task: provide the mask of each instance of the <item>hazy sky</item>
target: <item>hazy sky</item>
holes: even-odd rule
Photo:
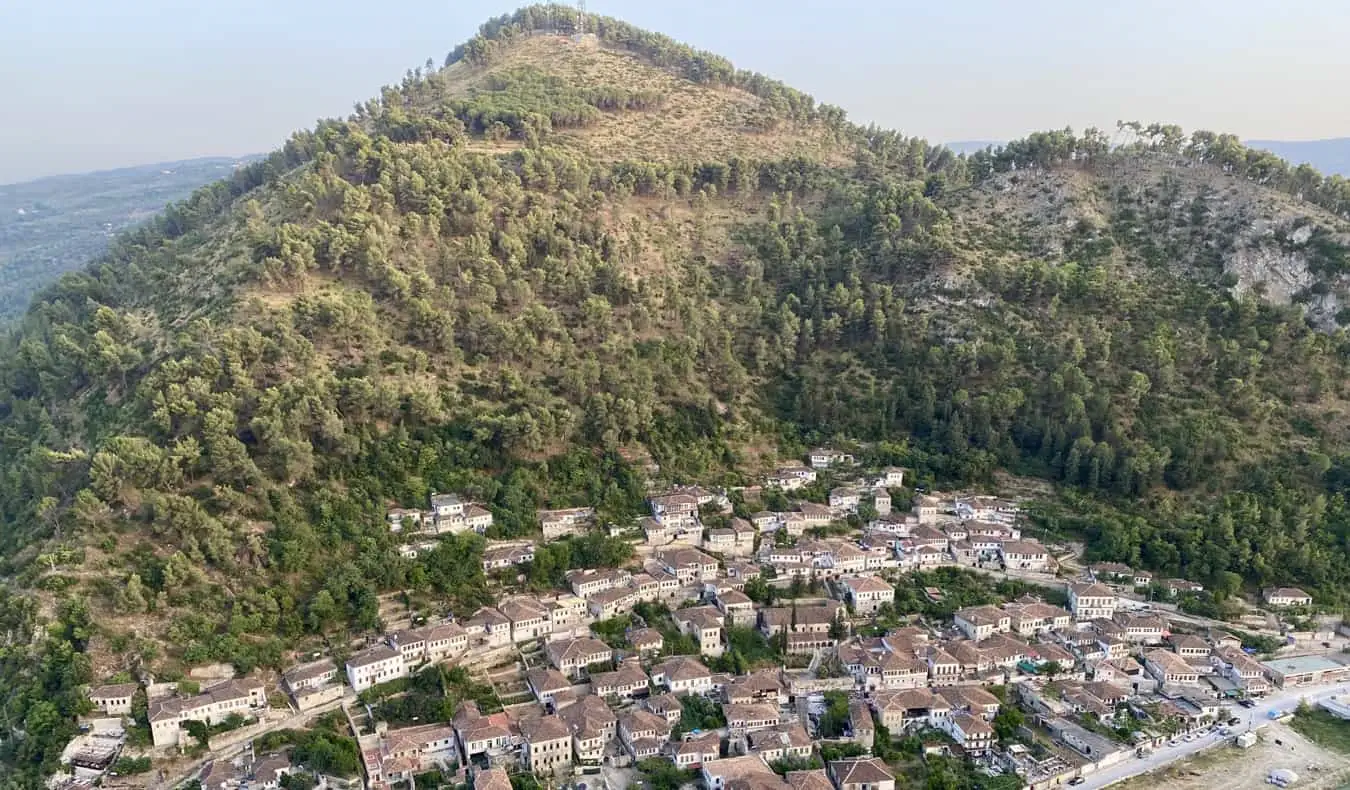
[[[769,74],[847,110],[853,120],[880,124],[937,141],[1013,138],[1039,128],[1113,126],[1116,119],[1161,120],[1259,138],[1302,139],[1350,135],[1350,4],[1343,0],[1135,0],[1129,3],[1088,3],[1065,0],[686,0],[589,0],[588,7],[730,57],[737,65]],[[506,0],[0,0],[0,105],[7,109],[0,131],[0,184],[45,175],[192,157],[267,151],[320,117],[340,115],[431,56],[438,63],[486,19],[524,4]]]

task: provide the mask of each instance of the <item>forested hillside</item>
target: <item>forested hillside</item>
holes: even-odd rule
[[[14,319],[25,310],[36,292],[66,273],[80,268],[105,251],[113,236],[150,218],[169,202],[181,200],[203,185],[229,175],[235,167],[248,163],[257,157],[211,158],[148,165],[100,172],[45,178],[23,183],[0,186],[0,323]]]
[[[596,504],[604,521],[625,522],[642,508],[643,484],[618,451],[646,448],[674,482],[737,483],[815,441],[859,442],[865,460],[913,467],[920,480],[982,484],[1001,468],[1064,482],[1069,492],[1051,527],[1083,533],[1093,555],[1204,580],[1219,589],[1297,581],[1331,602],[1350,594],[1345,317],[1338,307],[1350,261],[1344,243],[1350,184],[1244,148],[1231,136],[1140,126],[1133,144],[1113,150],[1101,133],[1052,132],[966,157],[893,132],[850,125],[839,110],[725,61],[611,19],[595,19],[591,38],[572,39],[567,10],[538,6],[490,23],[440,68],[419,69],[344,120],[327,121],[115,242],[108,255],[44,293],[0,352],[0,569],[42,605],[21,619],[56,618],[42,649],[61,660],[32,664],[22,640],[4,649],[9,718],[28,722],[25,739],[5,741],[0,755],[35,771],[69,727],[76,696],[56,693],[98,668],[227,659],[240,668],[280,665],[302,640],[376,626],[381,591],[432,590],[463,614],[487,599],[476,536],[454,538],[419,560],[402,559],[382,517],[387,506],[422,504],[430,491],[462,491],[493,509],[492,538],[535,533],[534,508]],[[565,569],[624,562],[630,547],[599,535],[549,546],[530,573],[536,586],[558,584]],[[1307,284],[1276,289],[1296,267]]]

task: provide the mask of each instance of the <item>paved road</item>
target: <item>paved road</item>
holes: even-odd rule
[[[1101,771],[1087,775],[1084,784],[1077,786],[1083,790],[1097,790],[1141,774],[1158,769],[1208,748],[1227,743],[1227,737],[1212,735],[1200,736],[1190,742],[1182,741],[1175,747],[1164,745],[1145,758],[1128,758],[1124,761]],[[1269,712],[1277,710],[1293,710],[1303,699],[1313,704],[1318,700],[1335,694],[1344,693],[1350,686],[1342,685],[1306,687],[1277,692],[1258,702],[1256,707],[1249,709],[1234,707],[1233,715],[1243,718],[1243,723],[1232,729],[1242,731],[1260,726],[1268,720]]]

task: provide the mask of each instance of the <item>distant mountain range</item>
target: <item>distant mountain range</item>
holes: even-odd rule
[[[969,140],[965,141],[955,141],[943,143],[944,146],[959,154],[970,154],[990,147],[1003,145],[1005,141],[985,140]]]
[[[258,159],[257,155],[234,158],[217,157],[151,164],[90,173],[55,176],[17,184],[0,185],[0,324],[24,312],[33,294],[66,273],[81,267],[105,250],[108,240],[118,232],[147,220],[172,202],[186,198],[197,188],[230,175],[235,167]]]
[[[1350,137],[1305,141],[1285,141],[1253,140],[1246,143],[1249,147],[1268,150],[1294,164],[1308,163],[1326,175],[1337,174],[1350,177]]]
[[[1269,151],[1294,164],[1308,163],[1325,175],[1339,174],[1350,178],[1350,137],[1300,141],[1252,140],[1245,142],[1249,147]],[[1004,141],[988,140],[968,140],[943,143],[946,147],[959,154],[969,154],[989,147],[1002,145]]]

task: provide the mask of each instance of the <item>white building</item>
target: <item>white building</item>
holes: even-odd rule
[[[999,548],[1000,556],[1006,568],[1011,569],[1042,571],[1048,569],[1050,562],[1050,556],[1048,550],[1041,544],[1035,541],[1027,540],[1012,540],[1003,542]]]
[[[153,744],[158,747],[179,745],[182,741],[183,725],[192,720],[208,725],[218,724],[234,714],[244,716],[267,708],[266,686],[258,680],[230,680],[212,687],[198,695],[188,698],[176,696],[151,700],[147,712],[151,727]]]
[[[1268,605],[1278,607],[1301,606],[1310,606],[1314,600],[1309,594],[1299,588],[1283,587],[1279,588],[1266,589],[1263,593],[1264,599]]]
[[[686,693],[705,694],[713,689],[712,675],[709,669],[698,660],[688,656],[677,656],[657,665],[652,669],[651,678],[653,684],[664,687],[677,694]]]
[[[895,592],[894,587],[880,578],[873,576],[845,578],[841,584],[845,588],[847,600],[852,606],[855,612],[867,614],[873,613],[884,604],[893,603]]]
[[[537,513],[545,540],[551,540],[568,535],[577,534],[585,529],[594,519],[594,509],[588,507],[558,510],[541,510]]]
[[[92,689],[89,693],[88,698],[98,710],[110,716],[124,716],[131,715],[133,697],[140,688],[135,682],[102,686]]]
[[[854,464],[854,459],[852,455],[831,449],[825,448],[817,448],[810,451],[809,460],[811,467],[818,469],[824,469],[839,465]]]
[[[1111,589],[1100,583],[1070,583],[1068,587],[1069,608],[1077,622],[1088,621],[1096,619],[1110,619],[1114,613],[1117,605],[1117,598]]]
[[[402,652],[384,644],[379,644],[354,654],[346,663],[346,672],[348,683],[358,693],[377,684],[408,676],[408,668]]]

